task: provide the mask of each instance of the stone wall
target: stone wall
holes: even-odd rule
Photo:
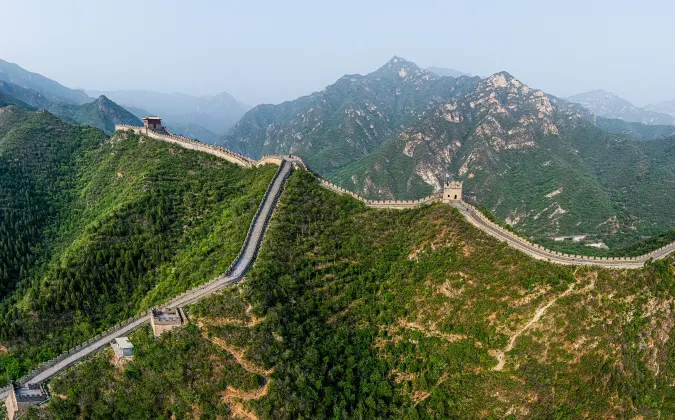
[[[172,143],[191,150],[196,150],[214,155],[224,159],[232,163],[245,167],[250,167],[268,164],[273,164],[280,165],[283,159],[287,158],[291,159],[294,165],[303,169],[307,170],[307,167],[300,157],[292,155],[263,155],[260,160],[255,160],[220,146],[208,144],[181,136],[172,134],[168,130],[164,130],[169,134],[162,134],[144,127],[116,124],[115,131],[132,131],[138,134],[146,135],[152,138]]]
[[[368,200],[353,192],[338,186],[324,179],[316,177],[320,185],[337,193],[349,195],[365,204],[366,206],[376,208],[404,209],[408,209],[420,207],[422,205],[441,201],[442,195],[440,192],[417,200]]]
[[[525,247],[534,249],[537,253],[554,261],[561,262],[566,259],[568,263],[579,262],[598,263],[598,265],[620,266],[625,265],[629,268],[634,268],[635,263],[641,264],[665,250],[671,248],[675,248],[675,244],[668,245],[653,251],[645,255],[637,257],[599,257],[568,254],[549,250],[522,237],[489,220],[484,214],[474,207],[467,203],[463,202],[460,204],[466,209],[462,212],[480,220],[483,225],[487,225],[492,229],[498,232],[512,241],[522,245]]]
[[[662,258],[669,252],[675,250],[675,242],[660,248],[642,256],[621,258],[617,257],[594,257],[566,254],[546,249],[521,237],[491,221],[475,208],[461,200],[462,187],[461,182],[454,182],[447,184],[445,194],[452,194],[448,200],[443,193],[438,193],[416,200],[368,200],[353,192],[338,186],[324,179],[317,177],[319,185],[338,193],[348,195],[362,202],[369,207],[387,209],[409,209],[436,202],[442,201],[454,205],[466,216],[479,221],[477,226],[482,229],[487,227],[505,237],[510,241],[526,248],[531,255],[560,262],[567,259],[569,263],[579,262],[583,265],[589,262],[597,262],[601,265],[613,265],[618,267],[624,264],[632,268],[637,263],[643,263],[651,258]],[[250,167],[269,163],[274,164],[280,164],[286,156],[280,155],[265,155],[257,161],[222,147],[207,144],[181,136],[161,134],[141,127],[122,125],[116,125],[116,130],[131,130],[139,134],[144,134],[153,138],[177,144],[183,147],[212,154],[244,167]],[[298,156],[288,155],[294,165],[307,171],[307,167]],[[456,194],[460,199],[454,200]]]
[[[123,130],[132,131],[138,134],[146,135],[152,138],[180,145],[182,147],[207,153],[217,156],[230,162],[245,167],[257,166],[258,162],[245,156],[222,147],[204,143],[181,136],[170,134],[161,134],[143,127],[115,124],[115,131],[119,131]]]

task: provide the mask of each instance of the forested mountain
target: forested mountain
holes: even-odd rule
[[[103,96],[93,101],[79,105],[68,103],[51,101],[38,92],[11,83],[0,81],[0,93],[7,97],[12,97],[38,109],[45,109],[69,122],[73,122],[98,128],[110,135],[114,132],[114,124],[142,125],[141,120],[125,109]]]
[[[94,101],[77,106],[60,103],[54,103],[47,109],[52,113],[74,121],[78,123],[98,128],[110,135],[115,132],[115,124],[122,124],[139,126],[143,124],[140,119],[130,112],[104,96],[101,96]]]
[[[4,81],[38,92],[48,100],[52,102],[61,102],[78,105],[90,102],[93,98],[89,98],[85,92],[81,90],[71,89],[64,86],[55,81],[45,77],[39,74],[28,71],[15,64],[0,59],[0,80]]]
[[[318,174],[367,197],[407,199],[418,198],[439,190],[446,179],[453,177],[464,181],[465,199],[474,200],[517,229],[538,239],[569,235],[585,235],[589,241],[604,241],[610,246],[624,245],[643,236],[653,235],[673,227],[675,211],[668,197],[675,192],[674,143],[672,138],[642,142],[609,131],[624,133],[627,128],[609,124],[602,128],[596,127],[591,113],[584,108],[529,87],[504,71],[484,79],[439,77],[395,56],[385,66],[365,76],[348,75],[320,92],[278,105],[261,105],[251,110],[223,137],[222,145],[255,157],[268,153],[294,153],[303,157]],[[632,126],[633,135],[651,138],[668,132],[658,128],[644,130]]]
[[[21,109],[28,110],[35,110],[35,108],[20,100],[12,96],[7,94],[0,90],[0,108],[12,105]]]
[[[126,107],[140,117],[150,114],[161,116],[169,130],[177,134],[211,143],[215,143],[222,134],[238,121],[250,107],[238,101],[226,92],[213,96],[195,96],[178,93],[167,94],[143,90],[119,90],[117,91],[89,91],[88,93],[93,96],[104,95]]]
[[[570,102],[578,103],[589,109],[598,116],[611,119],[618,119],[630,122],[635,122],[652,125],[670,125],[675,124],[675,117],[667,114],[637,107],[628,101],[612,93],[600,89],[588,92],[582,93],[566,98]]]
[[[109,139],[99,129],[69,124],[45,111],[31,112],[12,107],[0,108],[0,379],[15,378],[40,361],[44,361],[159,300],[210,279],[223,272],[239,250],[247,229],[275,169],[270,166],[252,169],[243,169],[208,155],[125,133],[118,134]]]
[[[616,134],[621,134],[643,140],[649,140],[660,139],[673,136],[675,135],[675,125],[654,125],[635,122],[630,122],[618,119],[611,119],[599,117],[595,119],[597,127],[605,131]]]
[[[56,418],[246,418],[277,419],[317,418],[404,419],[475,418],[493,419],[642,418],[670,418],[675,416],[675,334],[672,302],[675,292],[672,261],[657,261],[640,270],[615,271],[592,268],[571,268],[533,260],[468,225],[454,208],[439,204],[409,211],[370,210],[355,200],[322,189],[307,172],[292,175],[277,207],[256,263],[241,285],[188,308],[192,324],[155,339],[147,328],[131,334],[135,358],[121,367],[111,362],[110,348],[52,381],[53,396],[46,409]]]

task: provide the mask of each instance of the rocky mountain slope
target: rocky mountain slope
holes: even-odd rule
[[[630,122],[637,122],[652,125],[670,125],[675,124],[675,117],[664,113],[637,107],[628,101],[610,92],[602,90],[596,90],[579,94],[566,98],[570,102],[578,103],[589,109],[598,116],[613,119],[618,119]]]
[[[0,80],[8,82],[38,92],[48,100],[54,102],[61,102],[79,105],[92,101],[84,91],[65,87],[57,82],[39,74],[28,71],[17,65],[0,59]]]
[[[142,90],[119,90],[117,91],[87,91],[91,95],[104,95],[116,102],[126,107],[140,117],[151,114],[161,116],[167,126],[172,132],[201,140],[207,142],[214,142],[241,118],[250,107],[238,101],[226,92],[213,96],[195,96],[178,93],[168,94]]]
[[[646,143],[610,133],[595,126],[592,114],[584,108],[529,87],[506,72],[498,73],[486,79],[438,77],[408,61],[395,57],[384,66],[371,74],[345,76],[321,92],[278,105],[262,105],[251,110],[223,137],[222,144],[252,157],[267,153],[294,153],[303,157],[313,170],[346,188],[372,198],[413,199],[439,190],[448,177],[464,180],[465,199],[476,201],[519,230],[539,239],[576,234],[604,241],[611,245],[624,245],[644,235],[652,235],[675,226],[668,195],[675,192],[675,171],[669,157],[673,157],[673,140],[662,139]]]
[[[278,105],[259,105],[249,112],[223,137],[222,144],[255,157],[271,152],[296,153],[307,159],[315,169],[325,174],[330,174],[350,163],[373,152],[397,134],[401,127],[414,121],[427,110],[448,98],[473,89],[480,79],[466,77],[457,79],[437,76],[395,56],[387,64],[376,71],[365,76],[357,75],[347,75],[320,92]]]

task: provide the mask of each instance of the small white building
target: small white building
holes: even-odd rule
[[[126,359],[131,359],[132,357],[133,346],[128,339],[128,337],[118,337],[120,338],[115,338],[111,344],[116,356],[119,361]]]

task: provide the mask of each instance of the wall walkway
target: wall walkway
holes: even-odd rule
[[[287,178],[295,167],[308,170],[301,158],[294,156],[266,155],[257,161],[219,146],[211,145],[169,133],[163,134],[137,126],[115,125],[116,131],[128,130],[160,140],[176,144],[187,149],[197,150],[217,156],[243,167],[249,167],[270,163],[280,165],[270,184],[254,217],[241,250],[226,273],[181,294],[158,306],[165,307],[189,305],[242,279],[244,274],[254,260],[268,223]],[[641,256],[628,258],[593,257],[565,254],[549,250],[531,242],[507,230],[491,221],[473,206],[463,201],[451,204],[457,208],[469,223],[510,246],[523,252],[536,259],[567,265],[589,265],[619,269],[633,269],[642,267],[647,260],[664,258],[675,250],[675,242]],[[109,344],[116,337],[124,336],[150,321],[150,309],[117,325],[40,366],[18,381],[22,384],[43,382]],[[442,194],[436,194],[417,200],[368,200],[354,193],[321,178],[317,178],[320,185],[337,193],[349,195],[363,202],[366,206],[384,209],[405,209],[416,208],[426,204],[442,201]],[[9,387],[0,388],[0,399],[7,398]]]
[[[664,258],[675,250],[675,242],[641,256],[637,257],[595,257],[567,254],[549,250],[539,245],[535,244],[491,221],[482,213],[471,205],[462,201],[450,204],[458,209],[469,223],[492,236],[525,253],[536,259],[567,265],[588,265],[619,269],[633,269],[642,267],[649,259],[659,259]],[[386,200],[382,201],[368,200],[352,192],[323,179],[318,178],[319,185],[341,194],[345,194],[363,202],[366,206],[376,208],[403,209],[415,208],[425,204],[442,201],[442,194],[434,194],[418,200]]]
[[[252,221],[242,248],[226,272],[206,283],[185,292],[157,306],[164,307],[184,306],[195,302],[241,280],[243,276],[254,260],[261,243],[270,218],[287,179],[297,162],[291,159],[281,159],[279,168],[275,174]],[[127,335],[132,331],[150,322],[150,308],[144,312],[117,325],[53,359],[44,363],[22,378],[18,382],[23,385],[43,382],[109,344],[115,338]],[[0,389],[0,398],[6,398],[9,387]]]
[[[469,223],[501,241],[507,242],[511,246],[526,253],[534,258],[567,265],[593,265],[607,268],[628,269],[641,268],[647,260],[664,258],[675,250],[675,242],[641,256],[637,257],[595,257],[567,254],[549,250],[531,242],[492,222],[473,206],[464,202],[457,202],[452,205],[462,213]],[[248,166],[279,162],[285,157],[278,155],[266,155],[258,162],[221,147],[209,145],[180,136],[166,136],[154,133],[151,137],[176,143],[184,147],[200,150],[220,156],[237,157],[229,160],[244,166]],[[385,209],[407,209],[416,208],[423,205],[442,201],[442,194],[434,194],[418,200],[368,200],[355,193],[334,184],[317,176],[318,184],[335,192],[348,195],[362,202],[369,207]],[[303,169],[308,168],[300,158],[292,156],[294,165]],[[137,132],[144,133],[145,129],[141,127],[121,126],[116,125],[116,129],[132,129]]]

